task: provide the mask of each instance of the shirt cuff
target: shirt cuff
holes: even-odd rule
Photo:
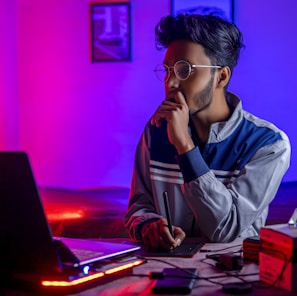
[[[188,183],[203,175],[209,171],[210,170],[209,168],[202,157],[200,151],[198,147],[196,147],[191,150],[183,154],[177,156],[177,161],[179,165],[184,178],[185,183]]]

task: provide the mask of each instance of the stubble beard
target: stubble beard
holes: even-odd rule
[[[199,107],[198,109],[194,110],[190,110],[190,116],[192,116],[202,111],[207,109],[211,104],[213,100],[213,84],[215,76],[216,75],[212,74],[210,79],[208,83],[204,89],[202,91],[195,95],[194,100],[197,104]]]

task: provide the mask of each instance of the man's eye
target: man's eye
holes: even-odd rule
[[[187,68],[184,68],[180,69],[179,73],[183,75],[188,75],[189,73],[189,69]]]

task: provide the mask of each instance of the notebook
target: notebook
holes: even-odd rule
[[[96,278],[96,274],[102,275],[102,270],[106,270],[106,265],[118,262],[116,266],[127,265],[127,260],[119,258],[131,257],[140,247],[132,244],[112,243],[97,240],[53,237],[49,226],[27,154],[23,152],[0,152],[0,220],[1,254],[0,277],[21,277],[32,278],[44,281],[48,279],[55,279],[55,286],[61,279],[65,285],[84,282],[76,280]],[[143,263],[137,258],[131,266]],[[83,253],[83,258],[78,254]],[[51,285],[49,280],[46,285]]]

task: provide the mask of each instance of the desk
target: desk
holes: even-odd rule
[[[156,280],[153,280],[146,276],[151,271],[159,272],[166,267],[172,267],[165,262],[174,264],[182,268],[197,268],[199,271],[199,276],[204,278],[224,275],[224,271],[217,269],[213,260],[209,259],[205,259],[207,252],[201,252],[192,258],[148,258],[148,262],[133,269],[133,274],[110,281],[104,284],[99,283],[96,287],[74,294],[67,294],[73,296],[139,296],[154,295],[151,290]],[[206,296],[207,295],[233,295],[224,293],[221,285],[212,283],[208,281],[199,279],[195,283],[190,295]],[[281,295],[285,296],[290,295],[297,295],[275,287],[268,288],[263,282],[260,287],[253,286],[252,292],[246,295],[262,295],[260,296],[271,295],[276,296]],[[241,241],[234,241],[233,243],[227,244],[206,244],[202,249],[212,250],[211,254],[216,253],[224,253],[241,250]],[[253,262],[246,262],[239,275],[248,274],[255,274],[243,277],[246,281],[257,281],[259,278],[258,273],[258,265]],[[232,277],[220,277],[222,278],[212,279],[221,284],[231,282],[240,282],[239,279]],[[8,296],[12,295],[15,296],[32,295],[12,292],[3,294]],[[218,252],[223,249],[226,250]]]
[[[113,296],[142,295],[140,296],[151,295],[156,295],[151,292],[151,290],[154,285],[155,281],[140,275],[146,275],[151,271],[162,271],[163,268],[172,266],[167,265],[165,262],[173,263],[182,268],[198,268],[200,277],[212,277],[218,275],[224,275],[224,272],[215,267],[214,261],[209,259],[204,259],[207,253],[203,252],[199,252],[194,258],[154,258],[148,259],[147,263],[133,269],[133,276],[128,276],[108,283],[89,290],[84,293],[78,294],[81,296]],[[222,285],[211,283],[205,280],[198,279],[195,283],[190,295],[197,295],[201,296],[212,295],[231,295],[222,291]],[[260,296],[271,295],[275,296],[282,295],[297,295],[275,287],[268,288],[263,282],[259,287],[253,286],[252,292],[247,295],[262,295]],[[229,244],[206,244],[203,249],[212,250],[215,252],[230,247],[232,248],[217,253],[225,253],[239,250],[241,247],[241,241],[236,241]],[[246,281],[256,281],[259,279],[258,272],[258,265],[253,262],[246,262],[239,274],[257,274],[243,277]],[[214,279],[217,283],[240,282],[240,280],[233,277],[225,277]],[[163,262],[154,260],[152,259],[162,260]],[[72,296],[77,296],[79,295],[72,294]]]

